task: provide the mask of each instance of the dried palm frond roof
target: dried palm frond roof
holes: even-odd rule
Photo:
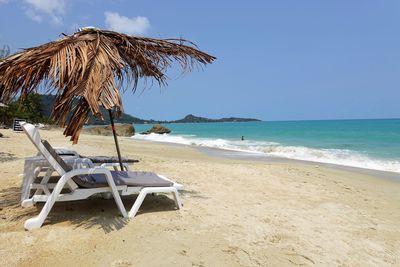
[[[18,94],[24,97],[31,92],[36,91],[43,85],[47,93],[56,93],[56,98],[51,118],[62,127],[66,127],[64,134],[71,137],[71,141],[77,142],[80,132],[90,113],[101,118],[100,105],[107,109],[114,108],[117,114],[121,114],[123,110],[119,88],[125,83],[131,84],[133,93],[137,89],[139,78],[152,78],[161,85],[165,85],[166,80],[165,71],[174,62],[178,62],[183,71],[190,71],[196,64],[205,65],[214,61],[215,57],[198,50],[194,44],[183,39],[159,39],[131,36],[116,32],[91,28],[86,28],[71,35],[66,35],[55,41],[31,48],[25,49],[0,61],[0,101],[7,103]]]

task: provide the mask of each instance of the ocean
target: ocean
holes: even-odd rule
[[[137,134],[132,139],[137,139],[191,145],[232,150],[258,154],[271,157],[279,157],[317,162],[327,163],[385,171],[400,172],[400,119],[370,119],[368,120],[331,120],[309,121],[283,121],[261,122],[225,123],[164,124],[171,130],[171,134],[159,135],[155,134],[145,135]],[[152,125],[141,125],[135,124],[136,133],[149,129]]]

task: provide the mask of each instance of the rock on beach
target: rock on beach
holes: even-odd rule
[[[142,134],[147,134],[154,133],[161,134],[170,133],[171,131],[171,130],[159,124],[155,124],[157,125],[152,125],[154,126],[150,129],[146,131],[141,133]]]

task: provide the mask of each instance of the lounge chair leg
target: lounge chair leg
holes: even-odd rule
[[[172,192],[175,202],[175,203],[177,207],[177,209],[181,209],[183,205],[182,205],[179,194],[178,190],[175,187],[174,190]]]
[[[46,202],[38,216],[30,219],[26,220],[24,226],[25,229],[30,230],[40,228],[48,215],[61,191],[66,183],[71,177],[69,176],[65,176],[65,175],[60,178],[53,191]]]
[[[181,209],[182,205],[180,199],[178,190],[174,187],[166,188],[158,187],[160,188],[153,187],[149,187],[147,188],[143,188],[140,192],[136,200],[128,214],[128,218],[132,218],[135,216],[143,202],[147,194],[152,193],[167,193],[171,192],[173,195],[175,202],[176,205],[178,209]]]
[[[28,164],[25,162],[24,168],[23,181],[21,199],[21,203],[25,200],[29,198],[30,194],[30,185],[32,184],[39,173],[40,172],[40,168],[33,168],[35,167],[31,165],[33,164]]]
[[[133,218],[135,216],[144,200],[144,199],[149,192],[150,194],[151,190],[148,188],[143,188],[140,192],[130,211],[129,210],[128,216],[129,218]]]
[[[128,214],[124,206],[120,196],[118,192],[117,188],[112,177],[111,172],[108,171],[107,175],[106,173],[106,179],[111,189],[111,192],[118,207],[123,217],[126,218],[128,217]]]
[[[26,200],[22,201],[21,206],[25,208],[34,206],[35,202],[34,203],[33,198],[29,199],[24,199]]]

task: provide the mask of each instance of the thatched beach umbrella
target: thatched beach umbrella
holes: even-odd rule
[[[51,117],[58,125],[65,128],[64,135],[70,136],[73,143],[77,143],[81,129],[91,114],[103,120],[100,105],[111,112],[112,108],[116,116],[121,115],[123,111],[120,90],[125,85],[130,84],[133,92],[135,92],[140,78],[149,78],[155,80],[160,85],[166,85],[166,78],[165,71],[176,61],[184,71],[191,70],[196,64],[205,65],[211,62],[216,58],[197,49],[194,44],[182,39],[157,39],[133,36],[115,32],[93,28],[86,28],[71,35],[66,35],[55,41],[31,48],[25,49],[0,61],[0,101],[8,103],[19,94],[23,97],[32,92],[43,88],[48,93],[55,93],[56,97]]]

